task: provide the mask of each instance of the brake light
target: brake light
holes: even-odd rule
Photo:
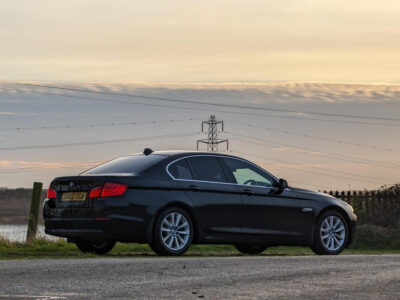
[[[47,191],[47,198],[51,199],[55,199],[56,197],[56,191],[53,189],[49,187]]]
[[[105,183],[104,187],[102,189],[101,193],[101,197],[119,196],[123,195],[126,191],[127,189],[127,185],[114,183]]]
[[[90,190],[89,194],[89,198],[97,198],[101,196],[102,187],[100,186],[101,187],[96,187]]]

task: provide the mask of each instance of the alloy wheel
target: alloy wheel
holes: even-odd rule
[[[320,236],[322,243],[327,250],[331,251],[336,251],[343,246],[346,236],[346,231],[345,226],[343,222],[338,216],[329,216],[322,222],[320,230]]]
[[[184,248],[187,244],[189,240],[190,234],[190,230],[189,223],[185,216],[178,212],[171,212],[164,217],[161,223],[161,239],[165,247],[169,249],[174,251],[178,251]]]

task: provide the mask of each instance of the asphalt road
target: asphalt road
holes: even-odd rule
[[[87,259],[33,260],[0,261],[0,299],[102,299],[118,298],[157,299],[291,299],[295,298],[304,299],[400,299],[400,255],[389,255],[351,256],[341,255],[332,257],[325,256],[283,257],[260,256],[256,257],[194,258],[187,257],[177,258],[121,258]]]

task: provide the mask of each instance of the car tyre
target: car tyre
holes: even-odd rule
[[[179,207],[166,207],[158,216],[155,222],[153,233],[153,239],[150,246],[153,251],[159,255],[166,256],[175,256],[184,254],[190,246],[193,240],[193,223],[188,213],[183,209]]]
[[[81,252],[86,253],[92,253],[100,255],[103,255],[107,253],[112,250],[116,243],[117,242],[109,240],[98,242],[92,242],[81,240],[80,240],[76,242],[76,245]]]
[[[93,253],[100,255],[103,255],[111,251],[114,247],[116,243],[116,242],[111,240],[107,240],[105,241],[94,243],[92,243],[92,249]]]
[[[75,243],[78,249],[83,253],[91,253],[92,251],[93,250],[90,242],[83,240],[79,240],[75,242]]]
[[[318,220],[315,227],[314,236],[314,240],[313,244],[311,248],[313,252],[319,255],[336,255],[342,252],[348,243],[349,233],[349,228],[348,224],[346,220],[340,212],[334,211],[325,211]]]
[[[236,244],[235,247],[238,251],[244,254],[248,254],[252,255],[259,254],[263,252],[267,249],[267,246],[265,245],[252,245],[240,244]]]

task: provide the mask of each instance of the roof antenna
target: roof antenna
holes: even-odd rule
[[[147,156],[154,152],[151,148],[145,148],[143,152],[143,154]]]

